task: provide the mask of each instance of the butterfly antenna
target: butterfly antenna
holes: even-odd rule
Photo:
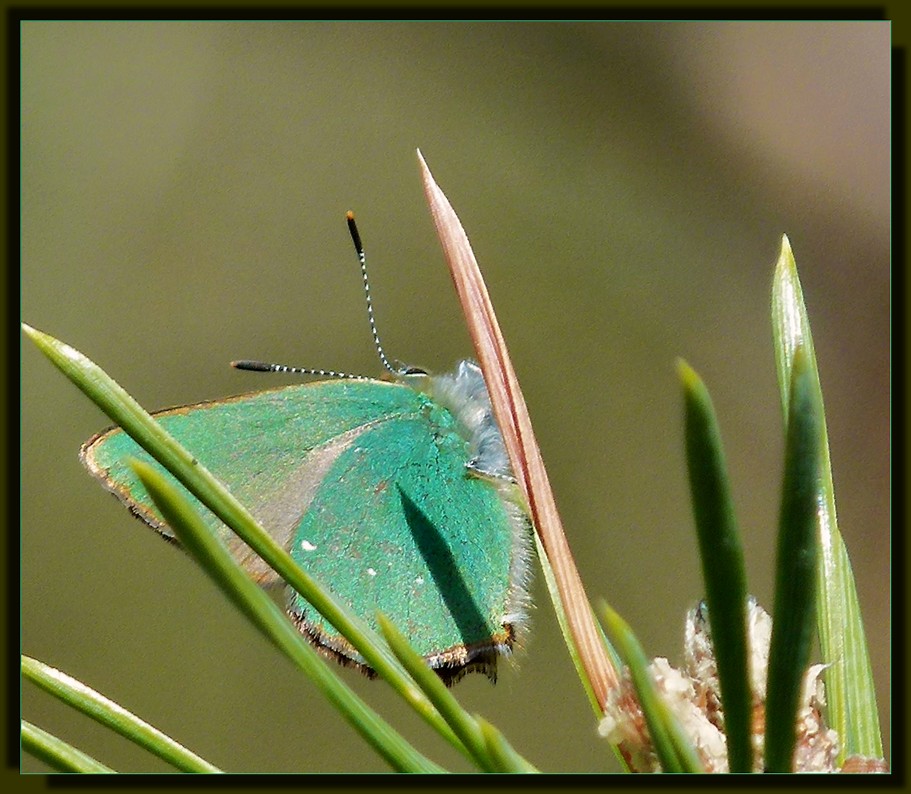
[[[353,212],[348,211],[346,216],[349,232],[353,241],[360,265],[363,281],[369,323],[376,351],[384,368],[394,375],[401,375],[399,371],[392,366],[386,356],[379,337],[375,321],[367,272],[365,255],[359,232],[356,225]]]
[[[369,323],[376,351],[384,368],[394,375],[398,376],[403,374],[424,373],[421,369],[411,368],[400,371],[392,366],[386,356],[380,341],[375,322],[367,272],[365,255],[359,232],[353,214],[350,210],[346,215],[349,231],[357,253],[363,280]],[[360,380],[366,380],[366,376],[336,371],[292,366],[253,360],[238,360],[231,362],[231,366],[239,370],[261,372],[274,372],[311,375],[330,378]]]
[[[284,365],[252,360],[239,360],[230,362],[232,367],[240,370],[262,372],[275,372],[297,374],[312,375],[323,377],[341,379],[364,380],[369,378],[365,376],[331,370],[317,369]]]

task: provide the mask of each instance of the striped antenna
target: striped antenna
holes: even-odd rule
[[[322,377],[342,379],[365,380],[370,379],[366,376],[335,371],[283,365],[251,360],[238,360],[231,362],[231,366],[240,370],[262,372],[275,372],[296,374],[313,375]]]
[[[352,211],[348,211],[346,215],[349,232],[355,247],[362,275],[369,323],[376,351],[384,368],[395,376],[407,374],[422,374],[423,370],[416,369],[397,370],[389,362],[380,341],[374,317],[364,250]],[[350,374],[336,371],[284,365],[251,360],[231,361],[231,366],[237,369],[246,371],[292,373],[331,378],[359,380],[368,380],[367,376]]]
[[[400,375],[399,371],[392,367],[387,358],[380,341],[374,317],[364,250],[352,211],[348,211],[346,217],[349,231],[357,253],[362,275],[369,323],[375,347],[381,362],[385,369],[394,375]]]

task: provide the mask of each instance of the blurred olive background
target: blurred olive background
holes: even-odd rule
[[[810,312],[824,391],[840,522],[857,575],[887,742],[890,716],[890,31],[887,23],[26,23],[22,30],[22,319],[86,352],[150,410],[276,386],[291,378],[234,372],[227,362],[244,357],[379,375],[344,213],[355,209],[367,250],[380,332],[390,356],[438,371],[472,352],[422,193],[414,150],[419,146],[472,239],[529,404],[569,538],[590,596],[607,598],[634,626],[648,653],[681,660],[683,614],[702,594],[682,444],[681,399],[673,361],[684,356],[708,382],[720,417],[747,557],[750,590],[770,609],[783,445],[769,315],[770,279],[783,232],[791,239]],[[386,768],[293,667],[246,623],[186,557],[131,517],[82,470],[76,451],[108,421],[25,340],[22,344],[22,649],[94,686],[224,768],[239,771],[380,771]],[[515,665],[504,664],[497,685],[471,675],[455,689],[463,704],[496,723],[527,757],[546,771],[616,771],[567,656],[539,575],[531,633]],[[23,715],[120,770],[163,770],[167,767],[29,686],[23,686]],[[454,769],[469,769],[379,684],[344,670],[343,677],[434,758]]]

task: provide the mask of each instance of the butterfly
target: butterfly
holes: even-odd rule
[[[368,315],[377,352],[388,373],[386,380],[248,361],[232,362],[237,369],[294,372],[322,375],[327,379],[169,409],[154,414],[157,422],[215,475],[307,572],[374,629],[378,610],[391,619],[443,680],[450,684],[476,670],[495,680],[498,657],[509,654],[526,621],[531,548],[529,522],[513,477],[480,367],[470,360],[461,361],[452,373],[434,376],[419,368],[391,366],[382,349],[373,316],[363,247],[351,212],[347,222],[364,278]],[[121,429],[115,426],[87,440],[79,455],[84,464],[129,510],[167,538],[174,538],[127,460],[138,457],[165,471]],[[373,671],[348,641],[291,588],[286,610],[299,629],[327,655],[371,675]],[[197,504],[207,521],[252,578],[265,587],[281,586],[280,577],[212,513]]]

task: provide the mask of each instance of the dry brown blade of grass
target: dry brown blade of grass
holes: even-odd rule
[[[433,178],[419,150],[418,155],[426,197],[463,310],[514,472],[526,498],[534,525],[554,573],[569,628],[594,695],[602,711],[607,701],[608,693],[619,685],[617,675],[608,658],[577,569],[565,536],[539,448],[536,442],[527,408],[485,285],[467,236],[452,206]]]

